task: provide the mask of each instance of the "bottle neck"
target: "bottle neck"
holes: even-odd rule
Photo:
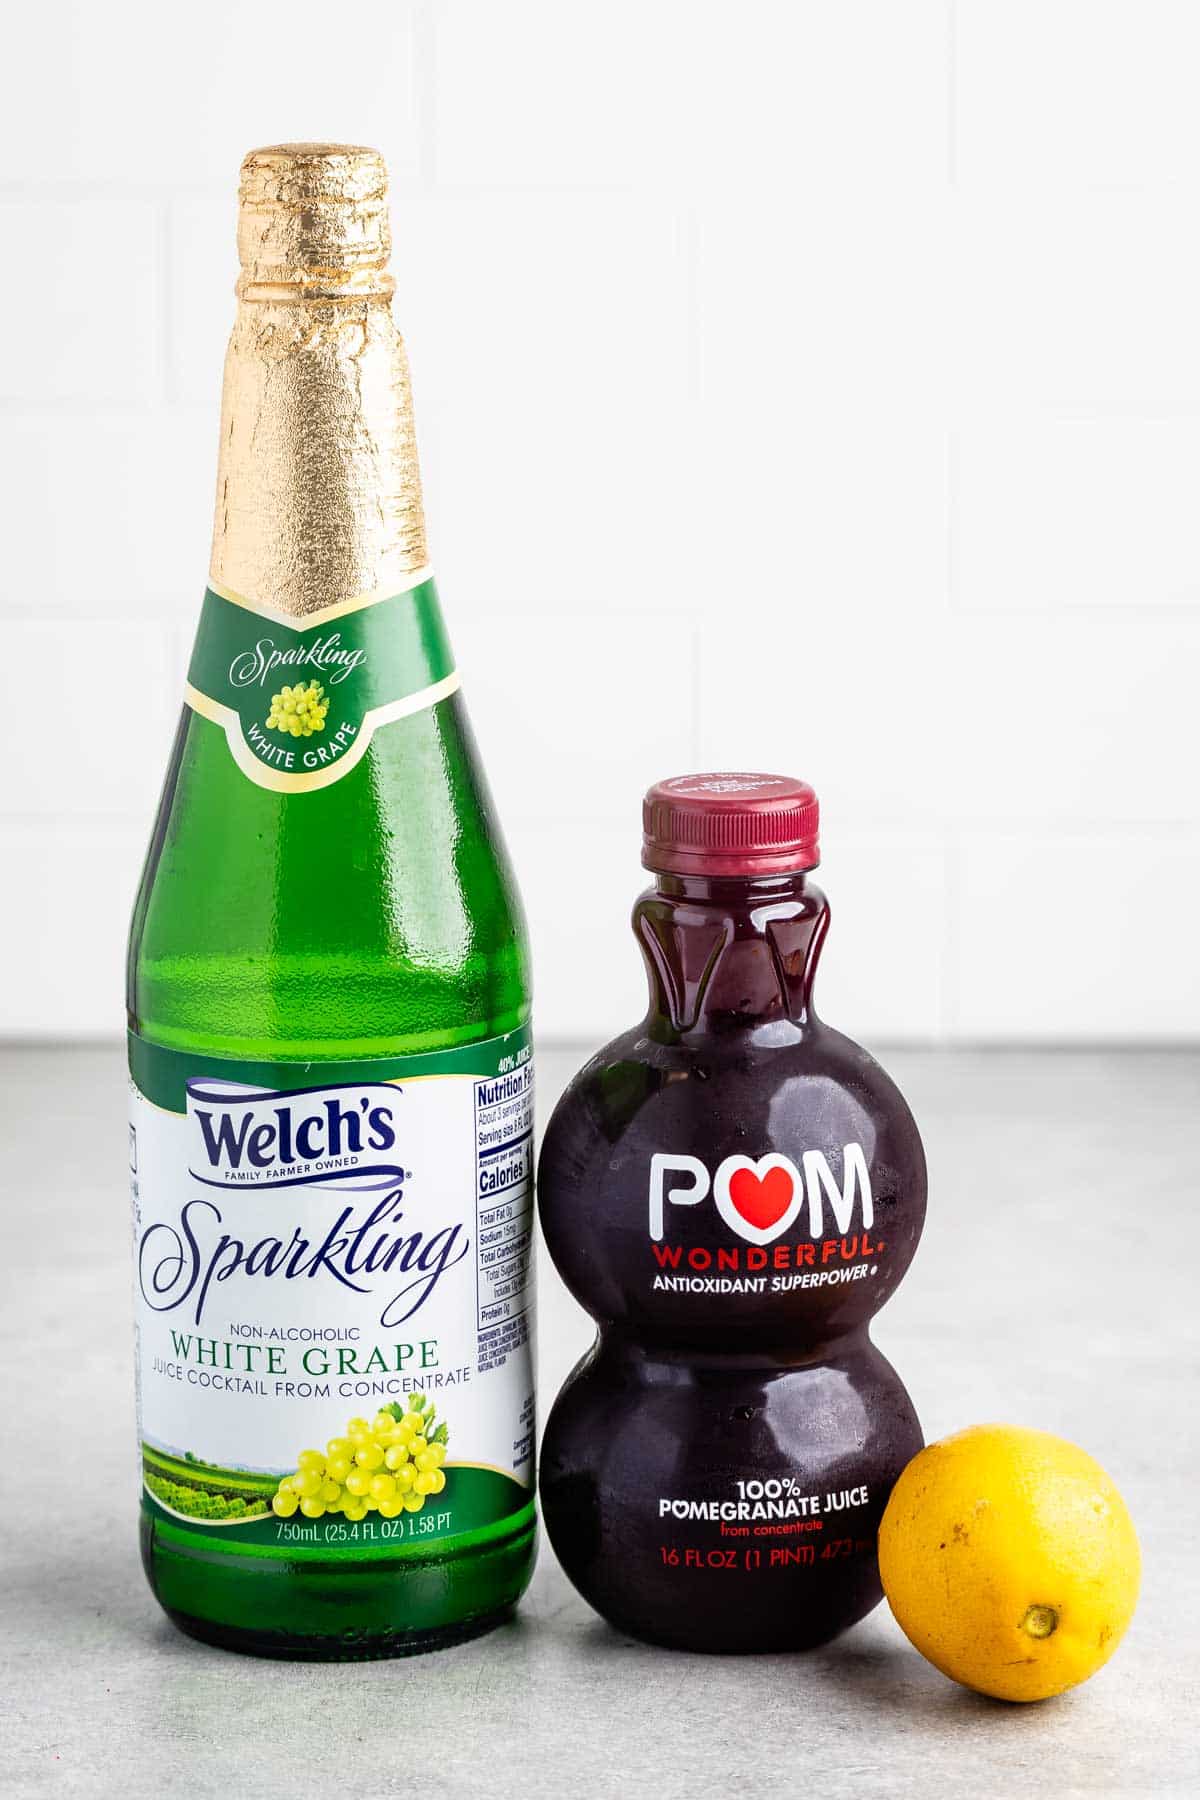
[[[282,289],[269,297],[253,286],[241,299],[226,359],[211,571],[212,585],[253,605],[301,619],[366,596],[403,592],[429,571],[407,355],[384,292],[337,298]]]
[[[805,871],[757,878],[657,874],[656,885],[635,904],[633,923],[650,982],[649,1028],[654,1036],[678,1038],[694,1033],[722,1033],[787,1023],[801,1029],[813,1021],[812,984],[829,921],[828,902]]]

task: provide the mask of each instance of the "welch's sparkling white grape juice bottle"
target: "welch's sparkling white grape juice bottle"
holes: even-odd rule
[[[656,883],[636,903],[632,920],[651,986],[647,1018],[609,1044],[576,1076],[550,1119],[539,1165],[539,1206],[547,1244],[561,1276],[598,1325],[596,1343],[565,1384],[548,1418],[541,1456],[542,1518],[564,1569],[586,1599],[620,1629],[678,1648],[713,1651],[789,1650],[818,1644],[858,1620],[881,1599],[875,1534],[892,1486],[923,1440],[904,1385],[870,1339],[870,1321],[906,1273],[924,1221],[927,1170],[916,1125],[898,1089],[868,1053],[816,1016],[812,983],[831,914],[811,875],[818,862],[818,799],[805,783],[771,775],[724,773],[665,780],[645,798],[643,858]]]
[[[392,317],[386,168],[374,150],[301,143],[251,152],[240,175],[238,311],[226,362],[212,561],[180,721],[134,916],[127,967],[143,1559],[155,1596],[183,1630],[231,1648],[285,1656],[343,1658],[422,1650],[486,1628],[505,1616],[528,1582],[535,1546],[529,1249],[532,1199],[529,959],[520,907],[471,734],[428,560],[406,356]]]

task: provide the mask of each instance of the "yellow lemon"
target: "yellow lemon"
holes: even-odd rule
[[[1027,1702],[1052,1696],[1089,1678],[1110,1658],[1134,1614],[1140,1579],[1140,1553],[1132,1521],[1117,1487],[1094,1459],[1074,1445],[1045,1432],[1004,1425],[974,1426],[925,1448],[907,1465],[891,1495],[879,1529],[879,1560],[884,1589],[896,1619],[915,1647],[948,1677],[996,1698]]]

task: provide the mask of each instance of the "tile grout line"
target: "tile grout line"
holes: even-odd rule
[[[417,170],[420,184],[429,191],[437,186],[437,23],[433,0],[416,0],[411,14],[410,35],[412,58],[410,73],[410,92],[414,118]]]
[[[941,1044],[954,1045],[958,1019],[961,1015],[960,972],[962,931],[961,858],[961,843],[959,830],[952,828],[945,833],[943,856],[943,873],[945,912],[945,937],[940,964],[940,993],[938,999]]]
[[[957,0],[946,0],[946,164],[948,185],[953,190],[958,188],[959,170],[957,70],[958,54],[958,22]]]

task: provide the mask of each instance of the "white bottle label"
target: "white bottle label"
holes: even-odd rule
[[[306,1066],[301,1087],[295,1069],[195,1059],[133,1039],[130,1152],[133,1197],[139,1415],[145,1503],[160,1523],[228,1534],[288,1553],[388,1553],[492,1526],[530,1505],[533,1479],[532,1280],[532,1070],[526,1032],[418,1060]]]

